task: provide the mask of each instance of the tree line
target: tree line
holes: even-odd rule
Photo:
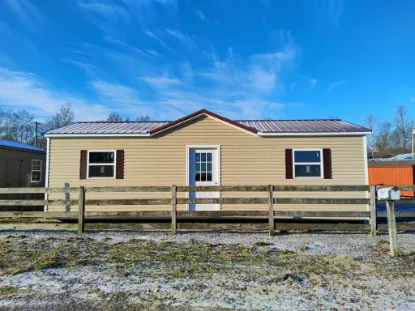
[[[397,155],[411,152],[413,121],[409,116],[405,105],[399,105],[393,118],[391,121],[380,121],[376,115],[370,113],[365,120],[365,126],[372,130],[373,134],[368,137],[368,145],[369,157],[374,158],[379,158],[392,157]]]
[[[60,108],[58,112],[53,116],[41,122],[37,122],[34,115],[26,110],[7,110],[0,108],[0,139],[6,139],[24,143],[42,148],[46,148],[46,140],[42,133],[69,125],[75,122],[75,117],[73,109],[70,103],[65,103]],[[117,122],[126,122],[130,121],[129,117],[123,118],[120,114],[113,112],[108,115],[107,119],[102,121]],[[138,121],[148,121],[151,119],[147,116],[141,116],[136,119]]]
[[[70,103],[64,103],[56,114],[42,122],[35,122],[35,118],[33,114],[25,110],[19,110],[15,111],[0,109],[0,138],[12,140],[44,148],[46,147],[46,141],[42,134],[48,131],[72,124],[75,120],[74,112]],[[409,153],[411,150],[412,121],[408,115],[408,112],[405,106],[401,105],[397,107],[395,115],[391,121],[380,121],[376,115],[370,113],[365,120],[365,126],[372,130],[373,134],[368,137],[368,145],[369,157],[391,157],[403,153]],[[105,121],[112,122],[126,122],[131,121],[129,117],[124,118],[116,112],[110,113]],[[147,116],[139,116],[133,121],[148,121],[151,119]]]

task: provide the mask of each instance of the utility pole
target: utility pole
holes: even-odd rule
[[[40,123],[36,121],[34,122],[35,126],[35,147],[38,147],[38,126]]]

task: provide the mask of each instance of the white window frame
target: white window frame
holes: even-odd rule
[[[323,153],[323,149],[294,149],[292,150],[293,170],[293,178],[296,179],[323,179],[324,177],[324,164]],[[295,152],[297,152],[298,151],[319,151],[320,153],[320,162],[300,162],[296,164],[295,159]],[[297,177],[295,173],[295,169],[296,165],[320,165],[320,171],[321,175],[319,176],[299,176]]]
[[[39,159],[32,159],[31,162],[31,182],[34,183],[38,183],[42,182],[42,169],[43,161]],[[40,169],[38,170],[34,170],[33,167],[33,162],[35,161],[39,161],[40,163]],[[40,180],[38,180],[34,181],[33,178],[33,172],[39,172],[40,174]]]
[[[87,179],[115,179],[116,177],[116,165],[117,161],[116,156],[116,150],[88,150],[87,155]],[[89,167],[91,166],[113,166],[114,168],[112,177],[89,177]],[[90,153],[93,152],[91,153],[102,152],[110,152],[114,153],[114,163],[89,163]]]

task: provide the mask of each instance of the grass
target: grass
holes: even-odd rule
[[[4,296],[8,296],[16,293],[20,290],[16,287],[8,286],[0,286],[0,297]]]
[[[179,244],[167,241],[158,243],[148,240],[132,239],[126,242],[108,243],[108,240],[97,241],[90,238],[72,237],[62,241],[52,238],[41,239],[28,244],[24,235],[17,235],[0,240],[0,274],[12,274],[35,270],[42,270],[46,268],[103,265],[110,264],[119,275],[127,276],[131,268],[138,264],[145,266],[157,266],[158,274],[173,277],[187,276],[192,277],[203,274],[210,274],[227,271],[234,273],[244,273],[248,268],[255,273],[263,273],[261,269],[252,269],[252,267],[270,267],[284,271],[288,271],[307,277],[314,275],[336,274],[343,273],[347,268],[349,274],[359,274],[361,264],[352,257],[345,256],[321,257],[305,253],[295,253],[287,249],[277,250],[264,243],[259,243],[248,246],[236,245],[213,245],[201,243],[191,240],[186,244]],[[378,245],[381,251],[385,243],[381,240]]]

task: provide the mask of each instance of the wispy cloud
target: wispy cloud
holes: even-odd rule
[[[181,32],[182,31],[170,29],[166,29],[166,31],[168,34],[176,39],[181,42],[182,45],[189,51],[193,50],[193,51],[198,49],[197,45],[194,39],[190,36]]]
[[[311,86],[314,86],[317,82],[317,80],[315,79],[310,79],[309,82]]]
[[[193,11],[194,13],[200,20],[210,23],[210,21],[205,15],[202,11],[196,9]]]
[[[108,114],[110,109],[103,105],[85,101],[84,99],[68,94],[61,93],[53,91],[32,74],[10,70],[6,68],[0,68],[0,102],[7,103],[4,107],[9,108],[27,109],[30,112],[34,113],[39,117],[47,117],[56,113],[61,105],[67,102],[72,104],[77,119],[104,119]]]
[[[415,97],[411,97],[410,100],[412,102],[414,102],[415,101]]]
[[[86,13],[90,13],[94,14],[99,17],[104,19],[109,22],[116,22],[121,20],[125,22],[130,22],[130,16],[127,10],[123,7],[114,3],[110,2],[106,2],[95,0],[78,0],[78,4],[81,9],[83,9]]]
[[[339,81],[331,83],[328,89],[328,91],[332,91],[335,88],[341,85],[343,85],[347,82],[345,81]]]
[[[314,10],[315,16],[318,21],[324,21],[330,24],[332,28],[337,28],[340,21],[341,16],[343,12],[345,1],[343,0],[314,0]]]
[[[20,0],[5,0],[3,2],[6,6],[18,19],[27,29],[35,32],[38,28],[45,20],[44,16],[40,12],[33,3],[32,1]]]

